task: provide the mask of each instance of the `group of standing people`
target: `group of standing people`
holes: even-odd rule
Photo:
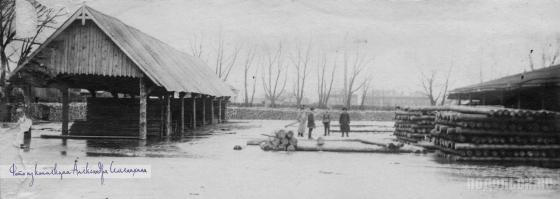
[[[296,122],[284,126],[287,127],[297,123],[298,125],[298,137],[303,137],[307,127],[308,131],[308,139],[313,139],[312,134],[313,131],[316,127],[315,120],[316,116],[320,116],[315,113],[313,106],[308,108],[307,112],[304,106],[300,107]],[[343,138],[346,134],[346,137],[349,137],[350,125],[350,117],[348,113],[346,108],[342,108],[342,112],[339,117],[340,130]],[[327,109],[326,111],[321,114],[324,131],[324,136],[330,136],[330,131],[331,115]]]

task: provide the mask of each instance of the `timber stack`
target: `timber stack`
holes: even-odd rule
[[[261,149],[267,151],[295,151],[297,148],[297,140],[294,136],[293,131],[277,130],[279,131],[275,131],[273,136],[267,135],[269,137],[268,140],[261,142],[260,145]]]
[[[477,161],[513,161],[536,162],[560,162],[560,113],[542,110],[529,110],[487,107],[449,107],[445,110],[440,111],[436,114],[435,127],[432,133],[434,143],[439,150],[440,155],[454,160]]]
[[[431,130],[435,127],[435,115],[439,108],[437,107],[406,107],[404,108],[398,108],[395,114],[394,134],[400,141],[409,142],[417,142],[421,140],[430,135]]]

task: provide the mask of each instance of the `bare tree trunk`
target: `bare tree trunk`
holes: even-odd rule
[[[370,61],[365,54],[361,54],[359,48],[357,48],[352,58],[349,54],[348,49],[345,49],[343,62],[346,71],[349,66],[353,68],[349,77],[345,70],[344,79],[345,77],[345,87],[344,91],[345,101],[345,106],[350,109],[351,103],[354,93],[363,87],[367,80],[367,78],[362,80],[354,89],[354,87],[358,80],[359,76],[362,72],[365,67]]]
[[[443,87],[443,91],[442,91],[443,93],[440,104],[441,106],[445,105],[446,100],[449,86],[449,82],[450,76],[452,72],[453,65],[451,65],[448,71],[448,73],[445,81]]]
[[[240,48],[238,45],[234,46],[229,56],[226,59],[226,50],[224,44],[224,40],[222,35],[220,31],[218,40],[218,44],[216,57],[215,64],[215,72],[218,76],[220,78],[226,82],[228,78],[231,71],[234,67],[238,57],[239,51],[240,53]]]
[[[360,105],[360,109],[363,110],[365,107],[365,103],[367,99],[367,95],[370,87],[371,82],[371,78],[369,77],[365,80],[366,82],[362,89],[362,93]]]
[[[318,101],[318,106],[321,108],[326,108],[328,105],[328,101],[330,97],[331,92],[333,83],[334,81],[334,77],[336,69],[336,58],[333,62],[333,65],[331,70],[330,79],[327,76],[327,72],[328,66],[327,62],[328,63],[326,54],[323,54],[321,60],[318,64],[318,79],[317,83]]]
[[[249,71],[252,67],[254,58],[255,58],[255,52],[254,48],[250,48],[247,52],[246,58],[244,64],[244,106],[249,106],[250,101],[251,101],[251,105],[252,103],[252,99],[250,100],[249,97],[248,81]],[[253,94],[254,92],[254,85],[253,87]],[[253,79],[255,78],[253,74]]]
[[[302,103],[302,101],[304,96],[305,86],[307,76],[309,60],[310,60],[311,47],[311,43],[310,41],[306,50],[305,48],[305,52],[302,52],[302,49],[298,43],[296,51],[298,53],[292,57],[292,61],[296,70],[296,82],[294,92],[294,96],[296,99],[296,105],[299,107]]]
[[[265,93],[265,97],[271,102],[270,107],[276,107],[276,102],[284,93],[287,80],[287,72],[284,65],[283,60],[282,46],[280,43],[279,46],[275,53],[269,52],[267,56],[267,62],[265,67],[263,71],[262,80],[263,86]],[[281,79],[282,75],[285,78]]]
[[[22,64],[27,58],[34,46],[38,44],[36,41],[46,28],[53,28],[58,18],[65,15],[62,8],[58,9],[49,8],[35,1],[31,2],[37,13],[38,21],[37,28],[33,36],[29,38],[16,38],[15,31],[13,26],[15,17],[15,0],[0,0],[0,22],[1,20],[0,29],[0,59],[1,65],[0,86],[2,86],[2,90],[5,90],[7,73],[10,73],[9,62],[15,63],[18,65]],[[9,46],[14,45],[13,41],[20,41],[21,45],[18,47],[8,48]],[[16,54],[19,53],[19,60],[11,60],[12,55]],[[12,52],[7,52],[9,49],[17,49]],[[2,96],[7,98],[7,95]]]

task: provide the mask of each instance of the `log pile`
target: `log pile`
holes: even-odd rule
[[[279,131],[275,131],[273,136],[267,135],[264,136],[270,137],[265,141],[260,143],[260,146],[262,150],[267,151],[295,151],[297,148],[297,144],[298,142],[294,135],[293,131],[277,130]]]
[[[538,111],[489,107],[449,107],[440,111],[436,114],[435,127],[431,133],[433,137],[433,141],[443,156],[457,160],[508,161],[560,161],[560,113],[542,110]]]
[[[394,128],[395,126],[394,134],[399,140],[407,142],[417,142],[424,139],[425,137],[430,135],[431,130],[434,128],[435,114],[438,109],[435,107],[407,107],[398,109],[395,113],[395,121]]]

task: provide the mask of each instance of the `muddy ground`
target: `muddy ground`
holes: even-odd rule
[[[0,179],[0,195],[4,198],[322,198],[509,198],[556,198],[560,193],[560,169],[492,164],[472,164],[443,161],[432,153],[416,154],[307,152],[264,152],[259,147],[244,145],[249,140],[260,138],[262,133],[270,133],[291,121],[255,121],[236,121],[197,131],[195,135],[176,139],[152,140],[141,142],[134,140],[79,140],[41,139],[40,134],[59,134],[60,123],[34,124],[32,138],[24,141],[23,134],[4,129],[0,133],[0,162],[2,166],[14,164],[30,166],[34,164],[74,164],[75,159],[80,163],[113,162],[124,165],[149,165],[153,171],[150,179],[106,179],[103,185],[99,179],[35,179],[33,186],[29,186],[29,179]],[[370,138],[374,137],[391,138],[390,132],[380,133],[353,133],[350,138]],[[362,122],[382,126],[391,126],[392,122]],[[232,150],[236,144],[244,147],[239,151]],[[471,186],[473,182],[488,182],[481,185]],[[28,144],[31,148],[19,148],[22,143]],[[341,135],[333,132],[333,138]],[[548,179],[543,181],[533,179]]]

